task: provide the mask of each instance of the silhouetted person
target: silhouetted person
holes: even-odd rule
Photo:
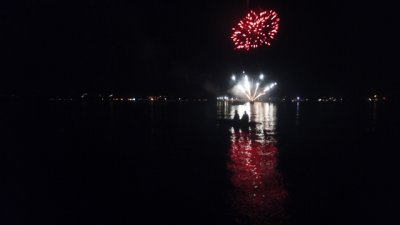
[[[236,124],[237,123],[240,121],[240,118],[237,110],[236,109],[234,115],[233,120]]]
[[[232,125],[234,128],[238,128],[240,124],[240,118],[237,110],[236,109],[234,115]]]
[[[241,121],[240,119],[241,129],[242,131],[247,132],[249,131],[249,116],[245,110],[244,113],[242,116]]]
[[[245,110],[244,113],[241,119],[241,123],[244,125],[247,125],[249,122],[249,116],[246,112]]]

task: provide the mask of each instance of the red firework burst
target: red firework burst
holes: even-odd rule
[[[233,31],[231,38],[233,41],[236,49],[242,49],[249,50],[260,46],[265,45],[269,46],[277,33],[279,28],[279,23],[280,19],[275,11],[271,10],[267,10],[259,13],[252,11],[249,12],[244,19],[243,19],[232,29]]]

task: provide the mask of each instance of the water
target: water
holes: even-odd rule
[[[277,108],[275,104],[265,103],[258,103],[233,106],[227,106],[220,103],[218,107],[226,108],[230,109],[230,114],[224,113],[222,117],[227,117],[231,119],[236,110],[242,116],[246,111],[250,116],[250,120],[260,123],[255,127],[249,129],[251,130],[243,129],[231,128],[231,145],[229,153],[230,159],[227,163],[233,190],[232,199],[232,206],[241,216],[240,224],[281,224],[286,222],[285,207],[285,202],[288,196],[283,179],[277,168],[279,150],[277,146],[276,134],[277,116]]]
[[[36,102],[4,102],[0,116],[2,144],[1,151],[1,224],[185,224],[388,224],[392,224],[396,217],[398,199],[397,188],[399,121],[396,108],[388,103],[261,103],[238,105],[211,102],[126,103]],[[219,119],[232,117],[235,109],[241,114],[246,110],[251,119],[261,123],[248,131],[238,130],[221,125]]]

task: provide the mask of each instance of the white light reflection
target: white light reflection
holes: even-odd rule
[[[299,125],[300,115],[300,102],[297,102],[296,105],[296,125]]]
[[[226,101],[218,101],[217,104],[217,118],[220,119],[230,119],[229,116],[229,103]]]
[[[240,105],[231,105],[230,110],[230,114],[228,118],[233,119],[235,110],[237,110],[240,117],[246,112],[249,116],[251,121],[260,123],[257,128],[267,132],[269,134],[275,134],[275,131],[277,123],[277,114],[276,116],[277,108],[274,103],[265,103],[259,102],[251,103],[247,102],[247,103]]]

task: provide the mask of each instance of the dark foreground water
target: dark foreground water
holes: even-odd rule
[[[1,151],[0,224],[172,224],[176,225],[207,224],[380,224],[398,224],[399,197],[397,181],[399,177],[399,114],[390,103],[281,103],[277,104],[261,103],[233,106],[222,103],[150,103],[2,102],[0,115]],[[262,123],[248,131],[236,130],[219,124],[218,119],[232,117],[235,109],[241,114],[246,109],[252,119]]]

